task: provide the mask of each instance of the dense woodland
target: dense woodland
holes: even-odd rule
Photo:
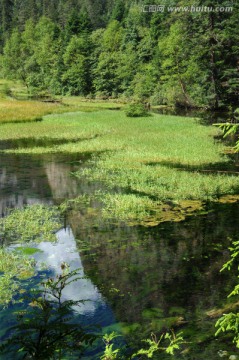
[[[0,0],[1,48],[1,76],[23,81],[30,94],[77,95],[106,98],[119,97],[150,101],[153,104],[163,104],[190,107],[212,108],[237,106],[239,97],[239,4],[224,0],[216,1],[185,0],[173,2],[169,0],[154,0],[153,4],[159,4],[185,6],[226,6],[233,5],[233,12],[156,12],[152,13],[142,12],[142,5],[153,3],[147,0],[135,2],[124,0]]]

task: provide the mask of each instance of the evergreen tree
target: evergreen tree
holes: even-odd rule
[[[100,49],[100,53],[97,65],[94,71],[94,85],[96,92],[104,94],[107,96],[116,96],[120,91],[120,80],[119,73],[121,53],[120,48],[122,42],[123,36],[123,30],[118,21],[114,20],[115,21],[110,22],[102,37],[102,42],[98,46]]]
[[[6,78],[14,79],[23,81],[24,84],[27,85],[27,74],[25,68],[25,59],[22,55],[21,49],[22,43],[21,35],[19,31],[18,30],[14,30],[9,39],[7,40],[3,50],[2,67],[3,65],[3,73]]]
[[[66,69],[63,75],[62,80],[63,80],[64,92],[73,95],[87,95],[91,90],[91,85],[90,62],[89,58],[91,47],[89,38],[86,34],[79,37],[78,38],[75,34],[71,39],[69,43],[63,56],[64,62]]]
[[[122,94],[142,99],[151,98],[158,103],[162,103],[183,106],[196,106],[213,108],[238,105],[239,92],[239,31],[238,24],[239,4],[233,2],[233,11],[195,12],[141,12],[142,6],[151,4],[150,0],[143,0],[134,2],[118,0],[0,0],[1,41],[4,48],[2,62],[6,76],[22,80],[27,86],[35,91],[47,91],[55,93],[87,94],[93,91],[109,96]],[[175,6],[188,6],[227,7],[231,4],[226,0],[179,0]],[[173,6],[170,0],[155,0],[155,5]]]
[[[1,38],[0,40],[2,45],[7,38],[12,28],[12,23],[13,5],[14,5],[13,0],[0,0],[0,29]]]

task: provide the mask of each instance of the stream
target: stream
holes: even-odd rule
[[[57,243],[42,242],[36,246],[42,251],[34,255],[38,265],[44,261],[51,273],[57,274],[63,261],[69,263],[72,269],[81,268],[81,274],[88,276],[68,288],[64,296],[70,299],[88,300],[76,310],[82,315],[82,324],[99,324],[107,333],[116,330],[123,334],[124,341],[132,346],[142,346],[140,341],[152,331],[160,331],[171,327],[178,331],[183,331],[185,339],[189,342],[184,352],[175,358],[180,359],[220,359],[218,351],[227,350],[230,354],[234,354],[230,341],[221,339],[216,340],[214,336],[216,319],[209,311],[225,306],[227,296],[237,281],[236,274],[226,272],[220,273],[221,266],[229,259],[228,247],[231,239],[238,239],[239,229],[239,202],[230,203],[208,203],[202,213],[196,216],[190,216],[180,222],[165,222],[153,227],[129,226],[124,223],[112,224],[101,219],[97,214],[98,204],[90,207],[82,204],[80,211],[71,211],[57,233]],[[87,158],[80,155],[51,155],[33,156],[6,154],[0,154],[0,209],[2,217],[6,216],[8,208],[21,208],[26,205],[41,204],[59,204],[66,199],[72,199],[81,194],[89,194],[98,189],[101,185],[88,182],[86,178],[78,179],[71,174],[86,162]],[[85,359],[100,359],[95,349],[85,355]],[[159,355],[160,359],[168,359],[168,355]]]

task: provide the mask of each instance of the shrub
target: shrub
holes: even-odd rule
[[[126,109],[126,115],[129,117],[141,117],[150,116],[150,114],[145,108],[143,104],[139,103],[133,103],[135,104],[130,104]]]

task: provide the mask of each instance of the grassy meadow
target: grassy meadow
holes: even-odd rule
[[[71,96],[73,97],[62,97],[64,98],[57,97],[51,101],[36,101],[29,99],[29,95],[26,88],[20,83],[12,82],[8,80],[0,80],[0,125],[4,123],[12,123],[41,121],[43,116],[56,113],[58,114],[67,112],[82,111],[95,111],[106,108],[117,108],[123,105],[113,101],[88,100],[83,98]]]
[[[93,181],[101,181],[108,190],[97,194],[104,204],[103,216],[139,221],[167,215],[167,209],[161,205],[170,202],[175,209],[178,205],[186,209],[201,208],[200,201],[214,200],[226,194],[237,194],[239,190],[239,179],[237,175],[221,171],[226,169],[229,158],[224,154],[225,146],[213,138],[221,132],[212,126],[202,126],[197,119],[154,114],[150,117],[134,118],[127,117],[123,111],[113,110],[107,110],[102,106],[101,111],[80,111],[61,114],[53,114],[45,116],[41,122],[16,124],[12,123],[0,125],[0,140],[11,141],[13,148],[2,150],[7,153],[32,154],[55,153],[91,153],[92,157],[87,167],[74,175],[80,177],[84,176]],[[28,145],[23,140],[31,139]],[[67,100],[73,102],[77,100],[72,98]]]

